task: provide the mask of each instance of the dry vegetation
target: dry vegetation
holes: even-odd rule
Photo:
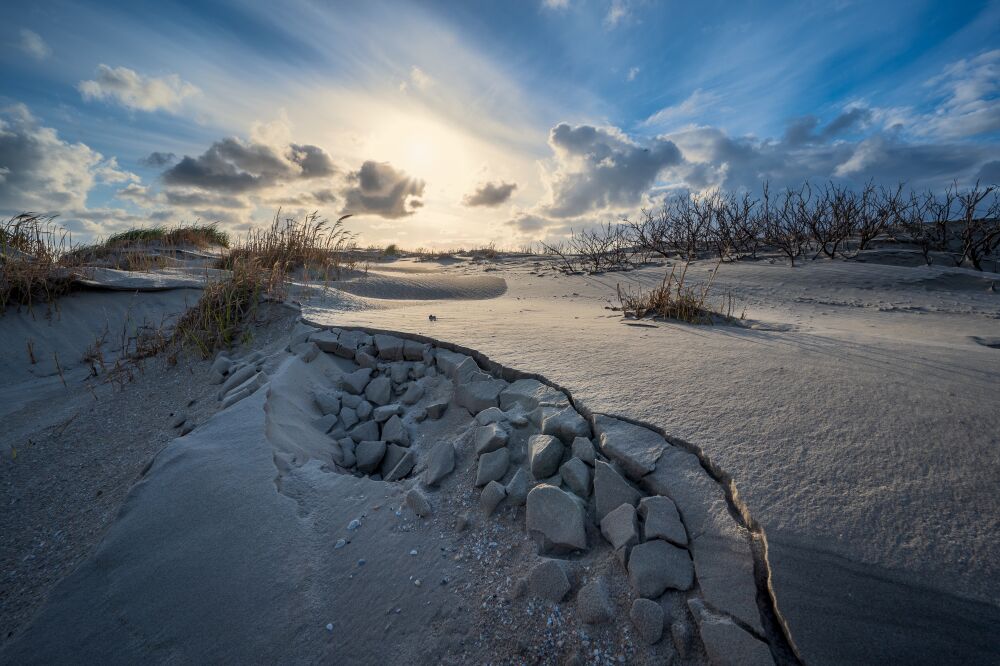
[[[670,272],[666,273],[661,284],[657,287],[648,291],[636,288],[617,286],[617,292],[620,308],[626,316],[639,319],[648,317],[670,319],[696,324],[733,323],[738,320],[734,315],[735,299],[730,291],[723,294],[716,305],[710,299],[713,283],[721,263],[716,265],[708,281],[703,284],[692,284],[686,281],[690,262],[684,261],[678,274],[677,265],[672,266]],[[745,317],[742,313],[739,320]]]
[[[221,268],[233,269],[242,262],[251,261],[262,267],[284,273],[300,272],[303,276],[327,280],[339,278],[344,270],[353,269],[357,263],[353,234],[344,227],[344,222],[350,215],[343,216],[331,224],[317,213],[308,214],[302,221],[295,218],[280,218],[280,209],[270,226],[262,229],[251,229],[244,238],[238,240],[221,261]]]
[[[202,356],[208,357],[213,350],[227,347],[248,336],[247,323],[255,320],[260,302],[265,298],[279,299],[283,296],[285,275],[277,262],[268,266],[255,257],[244,255],[232,261],[229,275],[221,279],[209,282],[205,287],[199,301],[178,319],[173,334],[173,341],[197,349]]]
[[[70,291],[71,277],[62,260],[70,242],[68,233],[56,225],[54,216],[45,216],[32,213],[22,213],[0,224],[0,315],[13,305],[26,305],[30,310],[35,303],[52,304],[58,296]]]

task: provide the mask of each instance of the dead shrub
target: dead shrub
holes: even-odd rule
[[[684,263],[679,273],[675,264],[664,276],[662,283],[657,287],[649,290],[624,288],[618,283],[617,292],[620,308],[626,316],[631,316],[640,319],[648,317],[676,320],[694,324],[707,324],[735,322],[734,314],[735,300],[731,292],[727,292],[721,296],[717,307],[712,306],[710,296],[716,275],[721,264],[721,259],[713,271],[708,282],[701,284],[691,284],[686,281],[689,262]]]

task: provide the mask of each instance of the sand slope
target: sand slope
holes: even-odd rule
[[[652,423],[700,448],[733,478],[746,505],[768,534],[777,600],[808,663],[891,661],[934,662],[949,654],[980,662],[1000,648],[995,632],[987,630],[1000,616],[1000,547],[995,539],[1000,512],[995,488],[1000,484],[1000,399],[996,393],[1000,354],[969,337],[994,338],[1000,329],[1000,296],[983,285],[999,277],[966,270],[818,261],[798,268],[764,262],[723,266],[716,284],[734,289],[761,330],[626,322],[603,307],[613,300],[616,283],[658,284],[663,269],[591,276],[556,276],[542,261],[499,262],[509,292],[472,312],[458,303],[433,302],[425,306],[344,313],[315,301],[305,305],[306,316],[317,322],[338,321],[424,333],[479,349],[500,361],[534,368],[573,391],[585,404]],[[444,270],[465,273],[483,269],[461,264]],[[939,611],[936,622],[927,622],[933,608]]]

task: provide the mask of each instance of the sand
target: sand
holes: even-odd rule
[[[166,388],[149,417],[158,428],[136,431],[146,443],[130,465],[169,442],[126,497],[130,480],[118,475],[121,514],[97,520],[87,537],[74,537],[71,561],[22,586],[17,607],[1,613],[17,626],[0,647],[4,661],[387,661],[394,663],[557,660],[706,663],[793,662],[821,663],[989,661],[1000,649],[995,633],[1000,611],[997,505],[997,350],[981,342],[997,339],[1000,300],[988,286],[996,276],[965,271],[819,261],[795,269],[767,261],[724,266],[716,283],[733,289],[747,308],[747,327],[701,327],[624,319],[608,307],[617,282],[658,282],[662,266],[624,274],[563,276],[533,257],[497,261],[393,262],[329,286],[298,285],[291,298],[305,322],[344,330],[383,331],[474,356],[483,380],[511,382],[529,372],[564,393],[594,429],[606,413],[642,424],[627,441],[649,441],[664,452],[645,476],[591,431],[597,450],[644,494],[666,494],[677,503],[690,542],[681,549],[693,563],[693,585],[655,596],[666,618],[663,639],[647,647],[628,616],[636,591],[626,555],[614,552],[598,525],[595,500],[587,497],[585,550],[539,554],[538,540],[526,530],[526,509],[504,500],[492,515],[480,508],[474,413],[454,401],[464,382],[444,377],[420,378],[425,394],[403,413],[416,466],[399,481],[382,481],[347,464],[334,436],[318,431],[315,391],[337,391],[342,377],[368,360],[314,350],[293,312],[265,327],[258,341],[229,355],[255,374],[239,400],[223,409],[206,360],[156,368],[118,392],[120,404],[136,407],[159,381]],[[567,562],[572,589],[558,602],[542,599],[528,583],[536,566],[550,557]],[[0,358],[18,379],[8,395],[66,391],[50,370],[32,369],[13,352]],[[541,426],[516,410],[505,417],[512,459],[500,481],[529,466],[528,439]],[[43,465],[57,465],[59,435],[49,433],[31,473],[4,460],[5,494],[14,497]],[[421,481],[432,450],[443,441],[456,446],[456,469],[437,487]],[[185,437],[162,425],[190,394],[205,403]],[[58,408],[33,421],[23,400],[18,411],[21,439],[58,423]],[[6,341],[35,331],[27,319],[5,317],[0,323]],[[139,300],[167,298],[152,309],[166,313],[187,290],[144,293]],[[592,626],[594,589],[602,589],[612,620]],[[404,498],[415,487],[429,499],[433,513],[418,517]],[[82,443],[91,446],[102,436],[99,421],[80,416]],[[443,395],[451,399],[442,418],[417,420],[417,414]],[[5,562],[22,559],[29,543],[3,541]],[[447,374],[446,353],[428,365]],[[87,293],[82,298],[114,299],[127,294]],[[79,344],[66,332],[56,345]],[[85,379],[84,364],[69,370]],[[79,560],[79,568],[52,587]]]

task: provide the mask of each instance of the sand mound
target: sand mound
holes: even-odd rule
[[[185,288],[200,288],[209,280],[217,279],[229,273],[225,270],[201,267],[188,267],[166,268],[153,271],[129,271],[96,267],[89,267],[82,270],[76,282],[87,287],[112,290],[137,291],[154,291]]]
[[[788,647],[771,614],[760,610],[751,535],[734,516],[724,488],[706,473],[697,457],[647,428],[576,408],[568,394],[542,381],[427,340],[298,325],[285,349],[214,362],[223,410],[188,435],[173,441],[157,458],[96,553],[55,589],[37,617],[1,656],[9,662],[112,661],[442,663],[565,661],[584,658],[621,663],[770,663]]]
[[[426,273],[406,270],[407,276],[378,272],[371,272],[366,276],[356,279],[331,283],[332,288],[359,296],[378,299],[403,300],[469,300],[494,298],[503,295],[507,289],[506,281],[501,277],[479,275],[473,276],[445,275],[438,273]]]

